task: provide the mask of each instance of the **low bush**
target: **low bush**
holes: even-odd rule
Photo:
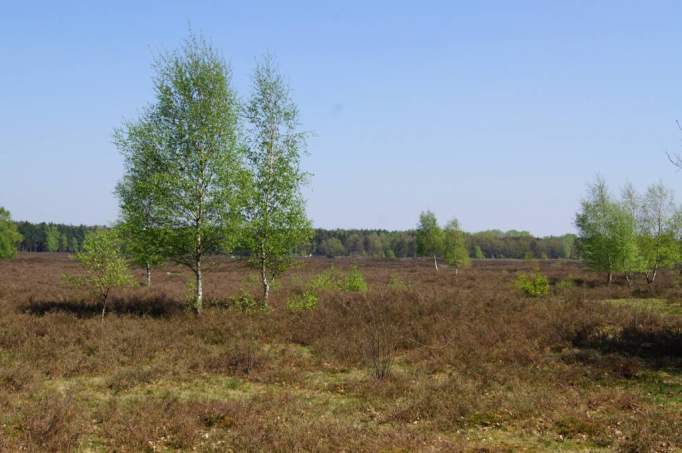
[[[357,266],[353,266],[351,270],[346,277],[344,287],[345,290],[351,292],[365,293],[368,289],[368,286],[361,271],[359,270]]]
[[[311,290],[306,290],[301,293],[296,294],[290,297],[287,304],[287,309],[294,311],[310,310],[314,309],[317,305],[318,301],[318,296]]]
[[[541,297],[549,294],[550,288],[549,280],[543,275],[539,273],[520,273],[515,280],[515,286],[525,295],[529,297]]]
[[[261,308],[261,306],[252,295],[246,292],[241,292],[239,295],[231,299],[230,307],[239,311],[248,312],[257,310]]]

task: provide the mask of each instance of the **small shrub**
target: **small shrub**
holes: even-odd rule
[[[378,380],[384,380],[390,376],[394,361],[395,346],[392,341],[390,334],[387,333],[385,328],[371,328],[367,330],[367,358],[369,362],[370,372],[373,377]]]
[[[121,241],[116,230],[98,229],[87,234],[83,246],[83,251],[76,254],[76,259],[83,269],[84,273],[80,275],[65,275],[64,278],[69,285],[79,288],[83,288],[90,292],[92,296],[98,299],[102,306],[102,320],[105,314],[107,301],[112,289],[132,286],[133,277],[121,252]]]
[[[530,274],[522,273],[517,276],[515,283],[516,287],[524,294],[529,297],[540,297],[548,295],[550,289],[549,280],[543,275],[539,273],[532,273]]]
[[[342,286],[342,275],[333,267],[320,273],[311,280],[308,285],[311,290],[316,291],[331,291],[340,289]]]
[[[368,286],[361,272],[355,265],[353,267],[346,277],[344,287],[345,290],[351,292],[365,293],[368,289]]]
[[[306,290],[299,294],[296,294],[290,298],[289,298],[287,306],[289,310],[296,311],[313,310],[317,305],[318,301],[318,297],[312,290]]]
[[[404,281],[398,276],[394,274],[390,274],[388,282],[387,285],[390,289],[398,291],[403,291],[408,289],[408,284]]]
[[[237,310],[245,312],[254,311],[260,308],[261,306],[252,295],[246,292],[241,292],[240,294],[231,300],[231,307]]]

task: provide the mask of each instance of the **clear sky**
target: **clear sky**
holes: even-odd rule
[[[616,190],[628,179],[640,188],[659,180],[675,190],[682,202],[682,174],[667,163],[666,152],[682,152],[682,134],[674,122],[682,117],[682,2],[626,1],[326,2],[151,1],[73,2],[0,2],[0,205],[8,208],[16,219],[104,225],[117,219],[117,203],[112,191],[122,172],[122,160],[111,142],[112,130],[125,119],[133,119],[152,98],[152,60],[160,51],[176,49],[191,28],[211,41],[232,65],[235,88],[245,97],[256,58],[268,52],[275,55],[293,90],[306,129],[314,132],[304,167],[314,175],[305,191],[309,214],[317,227],[413,228],[421,210],[432,209],[442,221],[457,216],[466,230],[522,228],[540,235],[573,231],[573,218],[586,185],[599,172]]]

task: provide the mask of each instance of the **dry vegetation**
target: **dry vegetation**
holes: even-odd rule
[[[239,295],[257,291],[257,281],[242,263],[221,260],[206,275],[206,295],[210,306],[200,319],[184,311],[186,273],[169,265],[154,275],[155,287],[131,289],[115,295],[102,325],[98,307],[61,283],[62,273],[76,271],[76,265],[65,255],[36,254],[0,263],[0,450],[166,451],[171,450],[227,451],[497,451],[538,450],[673,451],[682,449],[682,289],[678,274],[663,275],[655,290],[618,284],[606,287],[603,276],[587,273],[574,263],[485,262],[456,274],[445,269],[436,274],[428,261],[354,261],[315,259],[303,261],[277,283],[270,312],[238,309]],[[331,267],[346,271],[356,263],[370,286],[366,294],[321,287],[318,307],[312,310],[288,310],[287,299],[303,292],[312,278]],[[515,275],[539,265],[553,286],[550,297],[524,298],[514,286]]]

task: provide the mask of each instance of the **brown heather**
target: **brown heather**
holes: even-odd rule
[[[129,289],[115,294],[103,324],[98,320],[99,308],[83,294],[62,285],[61,274],[78,271],[75,263],[66,255],[35,254],[0,263],[0,451],[351,451],[673,451],[682,449],[682,318],[680,277],[675,273],[664,274],[654,289],[617,283],[608,287],[603,276],[585,272],[577,263],[486,261],[456,274],[447,268],[435,273],[431,262],[305,259],[275,285],[270,312],[232,309],[230,301],[245,293],[257,294],[257,278],[240,262],[219,259],[205,275],[206,312],[199,318],[184,310],[189,275],[179,267],[166,266],[156,272],[153,289]],[[367,294],[322,288],[315,310],[288,311],[287,299],[305,289],[307,282],[332,266],[346,272],[356,263],[370,286]],[[553,294],[544,298],[526,298],[513,286],[516,274],[537,268],[550,278]]]

